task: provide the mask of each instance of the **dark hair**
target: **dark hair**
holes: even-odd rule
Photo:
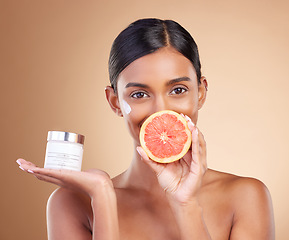
[[[137,59],[146,55],[154,52],[163,47],[170,46],[174,48],[188,59],[190,60],[194,67],[197,75],[198,82],[200,82],[201,74],[201,66],[199,58],[198,48],[193,38],[181,25],[174,21],[170,20],[163,20],[152,18],[141,19],[134,22],[121,32],[114,41],[111,50],[109,60],[109,69],[110,83],[116,93],[117,91],[117,79],[120,73],[131,63]]]

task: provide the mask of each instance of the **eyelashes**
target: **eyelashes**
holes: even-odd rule
[[[175,95],[183,94],[184,93],[188,91],[186,88],[182,87],[177,87],[173,89],[170,93],[170,94]]]
[[[141,91],[137,91],[139,92],[135,92],[130,95],[131,98],[139,99],[144,98],[150,96],[146,93]]]
[[[183,86],[178,86],[174,88],[169,92],[169,95],[181,95],[187,92],[188,90],[188,88]],[[141,99],[150,97],[150,96],[147,92],[143,91],[134,91],[134,92],[130,94],[130,97],[134,99]]]

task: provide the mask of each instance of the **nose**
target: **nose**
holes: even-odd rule
[[[160,95],[157,95],[155,98],[155,100],[153,104],[154,104],[152,110],[153,108],[153,112],[156,112],[164,110],[169,110],[169,108],[170,110],[168,101],[164,96]]]

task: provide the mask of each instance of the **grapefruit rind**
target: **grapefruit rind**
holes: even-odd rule
[[[150,159],[160,163],[170,163],[176,161],[180,159],[186,154],[189,149],[190,148],[192,139],[191,138],[191,132],[188,127],[187,121],[179,114],[178,113],[171,110],[163,110],[165,111],[160,111],[155,113],[148,117],[142,125],[140,131],[140,137],[139,135],[141,145],[144,150]],[[185,127],[183,131],[187,136],[187,139],[182,148],[181,152],[175,155],[173,155],[169,157],[163,157],[161,158],[154,155],[147,146],[145,139],[146,129],[147,125],[151,123],[154,118],[161,116],[164,114],[169,114],[173,115],[177,117],[177,121],[180,121],[184,126]]]

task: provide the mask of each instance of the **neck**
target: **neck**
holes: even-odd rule
[[[142,161],[139,155],[135,149],[134,152],[133,159],[128,169],[123,173],[115,178],[115,184],[116,188],[121,188],[141,190],[147,191],[151,193],[159,193],[159,192],[163,193],[163,191],[159,185],[157,178],[155,174],[147,164]]]

